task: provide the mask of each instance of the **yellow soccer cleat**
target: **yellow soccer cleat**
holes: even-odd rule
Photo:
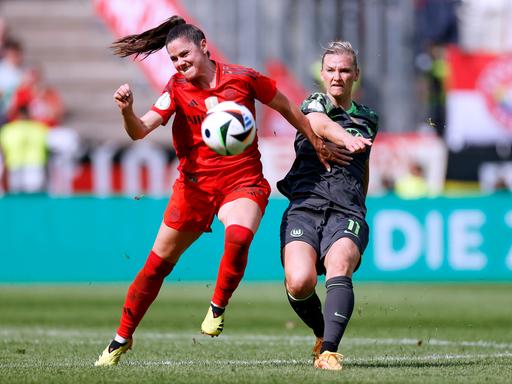
[[[214,317],[213,312],[211,306],[210,306],[204,320],[203,321],[201,327],[201,332],[206,335],[213,337],[219,336],[223,330],[224,324],[224,313],[217,317]]]
[[[312,355],[314,359],[317,359],[320,354],[321,346],[322,348],[323,338],[321,337],[317,337],[314,345],[312,349]]]
[[[343,355],[334,352],[324,351],[323,353],[319,354],[317,358],[315,358],[314,363],[314,367],[319,369],[332,370],[342,370]]]
[[[96,366],[112,366],[117,365],[122,354],[126,353],[132,347],[133,341],[131,338],[127,343],[123,344],[116,348],[112,349],[112,342],[108,345],[98,359],[94,364]]]

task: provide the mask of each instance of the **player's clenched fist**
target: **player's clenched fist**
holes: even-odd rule
[[[133,95],[128,84],[123,84],[115,91],[114,96],[114,100],[120,109],[124,109],[132,105],[133,103]]]

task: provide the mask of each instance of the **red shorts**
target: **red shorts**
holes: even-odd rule
[[[164,223],[169,227],[181,231],[204,232],[211,232],[211,225],[215,216],[222,205],[240,198],[247,198],[256,202],[263,214],[267,205],[271,189],[266,179],[261,175],[251,176],[242,179],[235,177],[225,177],[217,179],[205,178],[194,179],[181,176],[176,181],[173,187],[173,192],[164,213]]]

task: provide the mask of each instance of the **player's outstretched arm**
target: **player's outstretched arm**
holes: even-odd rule
[[[308,139],[314,148],[320,161],[329,172],[331,168],[328,161],[330,161],[338,163],[337,156],[327,147],[322,139],[314,133],[307,118],[303,114],[298,107],[290,103],[287,97],[278,90],[275,96],[267,105],[279,112],[285,119]]]
[[[372,144],[371,140],[361,137],[354,136],[349,133],[339,124],[330,119],[326,114],[318,112],[311,112],[306,116],[315,134],[339,146],[347,149],[352,153],[364,152],[367,146],[371,146]]]
[[[134,102],[133,94],[128,84],[122,84],[115,92],[113,98],[121,112],[124,124],[124,128],[132,140],[136,140],[144,138],[148,134],[159,126],[160,126],[163,121],[161,116],[157,113],[150,110],[140,119],[133,111],[133,100]]]

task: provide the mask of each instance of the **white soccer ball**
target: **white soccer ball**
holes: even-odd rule
[[[256,128],[254,118],[252,114],[248,108],[244,106],[231,101],[228,101],[220,103],[208,111],[201,128],[202,137],[207,146],[220,155],[237,155],[242,153],[254,140],[256,133]]]

